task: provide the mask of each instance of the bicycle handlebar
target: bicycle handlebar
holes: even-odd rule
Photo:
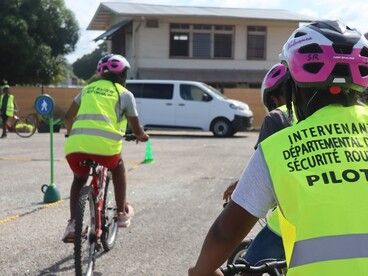
[[[238,273],[246,272],[249,273],[269,273],[269,275],[273,275],[278,276],[282,275],[278,270],[286,268],[286,261],[284,260],[279,261],[273,260],[262,264],[262,265],[251,266],[248,264],[230,264],[223,268],[221,268],[222,273],[226,276],[230,276],[235,275]]]

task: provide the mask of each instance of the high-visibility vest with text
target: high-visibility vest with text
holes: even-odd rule
[[[81,104],[71,130],[69,137],[66,141],[64,149],[66,155],[74,152],[86,153],[109,156],[117,154],[121,152],[122,142],[122,138],[125,132],[127,122],[120,109],[120,94],[126,92],[125,88],[117,83],[113,84],[112,82],[105,80],[100,80],[90,84],[83,89],[81,97]]]
[[[367,275],[368,267],[368,222],[366,218],[368,211],[367,197],[368,193],[368,107],[358,106],[344,107],[340,105],[329,105],[315,112],[311,116],[292,127],[280,131],[261,143],[260,147],[269,170],[277,202],[281,212],[287,223],[281,223],[282,233],[288,265],[288,276],[299,275]]]

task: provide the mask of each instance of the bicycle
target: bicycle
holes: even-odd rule
[[[254,266],[250,266],[246,261],[241,261],[241,263],[233,264],[229,264],[225,267],[221,268],[222,273],[226,276],[240,275],[243,273],[255,273],[259,274],[262,273],[266,273],[271,276],[279,276],[286,275],[281,271],[286,269],[287,265],[285,260],[273,260],[267,259],[269,260],[265,260],[261,261]]]
[[[118,214],[115,199],[114,186],[110,185],[112,182],[111,172],[106,168],[91,160],[82,162],[82,165],[90,167],[92,179],[89,184],[83,187],[80,193],[78,201],[75,226],[74,249],[74,258],[76,275],[93,275],[96,258],[96,253],[103,248],[106,253],[113,248],[117,237],[118,227]]]
[[[15,115],[13,117],[13,123],[7,123],[7,130],[10,132],[14,132],[19,136],[23,138],[28,138],[32,136],[36,131],[38,124],[38,116],[36,113],[32,113],[25,116],[23,116],[19,117]]]

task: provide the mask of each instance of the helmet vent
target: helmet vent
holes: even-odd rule
[[[351,54],[352,52],[352,47],[351,45],[337,44],[333,44],[332,46],[335,52],[335,53],[340,54]]]
[[[317,73],[320,71],[324,64],[322,63],[308,63],[303,66],[304,70],[310,73],[316,74]]]
[[[274,78],[280,75],[280,70],[277,70],[277,71],[273,73],[272,77]]]
[[[332,71],[331,75],[333,75],[339,77],[349,77],[351,75],[350,71],[349,66],[350,65],[346,64],[337,63]]]
[[[300,31],[296,33],[295,32],[294,38],[300,37],[306,35],[306,33],[304,32],[300,32]]]
[[[299,53],[321,53],[323,52],[319,45],[315,43],[310,44],[305,46],[300,47],[299,49]]]
[[[360,54],[361,56],[368,57],[368,48],[367,47],[363,47]]]

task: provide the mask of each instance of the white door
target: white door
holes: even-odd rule
[[[212,97],[199,87],[195,85],[189,84],[180,84],[179,92],[179,99],[176,103],[175,122],[177,126],[204,129],[208,128],[209,124],[209,117],[211,105]]]

